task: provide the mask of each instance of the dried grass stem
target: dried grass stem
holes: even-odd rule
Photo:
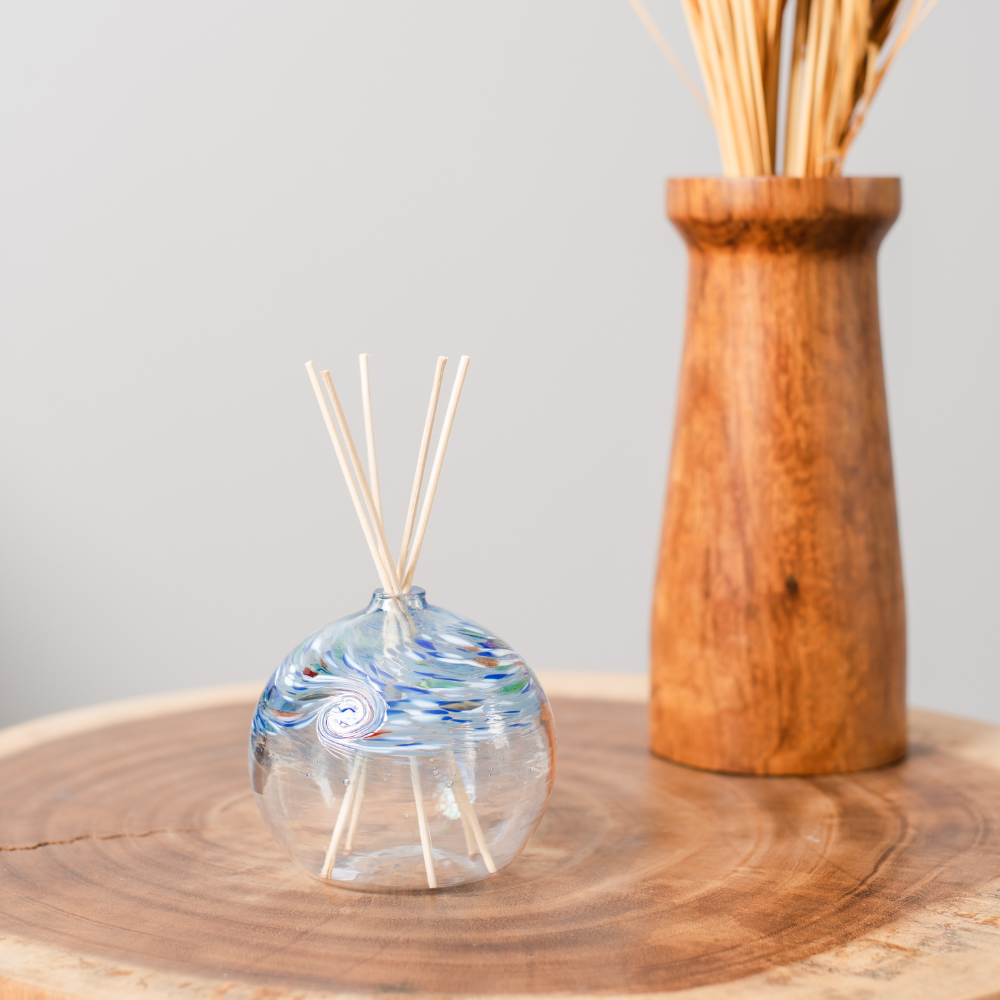
[[[796,0],[789,80],[783,166],[785,175],[795,177],[839,175],[846,156],[889,69],[905,43],[939,0]],[[777,146],[780,87],[781,33],[787,0],[681,0],[707,94],[707,105],[641,1],[629,0],[639,18],[710,115],[717,134],[725,176],[776,175],[779,161]]]

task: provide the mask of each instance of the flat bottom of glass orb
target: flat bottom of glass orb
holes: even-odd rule
[[[420,845],[373,852],[358,852],[347,856],[339,855],[328,877],[315,872],[310,872],[322,882],[349,889],[377,892],[426,891],[430,888],[423,852]],[[432,854],[434,875],[439,889],[480,881],[491,875],[480,856],[470,857],[443,850],[433,849]]]

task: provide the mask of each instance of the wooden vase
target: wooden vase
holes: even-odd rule
[[[745,774],[818,774],[871,768],[898,760],[905,752],[905,610],[878,316],[876,258],[880,242],[900,211],[900,184],[897,178],[755,178],[747,179],[672,179],[667,186],[667,213],[690,249],[686,336],[654,604],[652,635],[652,751],[695,767]]]

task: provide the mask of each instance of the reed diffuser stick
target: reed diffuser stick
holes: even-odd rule
[[[373,498],[375,508],[378,513],[379,519],[384,522],[381,499],[374,433],[370,391],[369,368],[369,354],[360,354],[359,359],[363,411],[367,454],[367,475]]]
[[[419,765],[416,757],[409,757],[412,783],[419,831],[428,887],[437,888],[437,881],[434,868],[431,839],[425,811],[420,778]]]
[[[459,799],[456,793],[455,799],[462,825],[466,846],[467,854],[470,859],[475,857],[477,850],[471,825],[464,809],[459,804]]]
[[[361,758],[359,754],[354,760],[349,780],[338,814],[321,871],[322,877],[329,877],[335,862],[338,846],[345,827],[352,811],[352,807],[357,787],[357,780],[361,765]]]
[[[352,806],[351,815],[344,847],[345,851],[349,852],[353,850],[354,840],[361,809],[363,803],[368,772],[368,760],[361,757],[362,762],[358,779],[358,785]]]
[[[397,574],[401,580],[405,579],[406,560],[409,550],[416,513],[440,394],[447,357],[439,356],[437,359],[428,408],[418,454],[416,469],[407,512],[397,566]]]
[[[416,530],[416,534],[407,564],[405,576],[402,582],[405,593],[409,590],[419,557],[438,483],[459,400],[470,360],[469,356],[463,355],[460,360],[440,434],[427,488]]]
[[[359,455],[331,376],[329,370],[324,370],[321,374],[332,404],[335,417],[346,447],[347,453],[371,522],[378,549],[390,582],[390,588],[386,593],[399,596],[402,592],[386,539],[384,528],[361,464]]]
[[[349,468],[346,456],[338,436],[335,423],[313,362],[308,361],[306,367],[319,407],[332,442],[346,484],[383,588],[388,594],[392,586],[390,578],[382,559]]]
[[[496,872],[496,866],[488,847],[473,806],[468,796],[457,760],[453,757],[453,766],[454,780],[453,791],[461,813],[465,816],[472,832],[481,856],[487,869],[491,874]]]

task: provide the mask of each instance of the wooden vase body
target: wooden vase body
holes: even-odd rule
[[[905,610],[877,304],[876,254],[882,238],[900,211],[900,183],[894,178],[750,179],[676,179],[668,183],[667,213],[689,246],[688,314],[674,441],[655,594],[652,635],[652,750],[693,767],[748,774],[817,774],[865,769],[893,762],[905,753]]]

